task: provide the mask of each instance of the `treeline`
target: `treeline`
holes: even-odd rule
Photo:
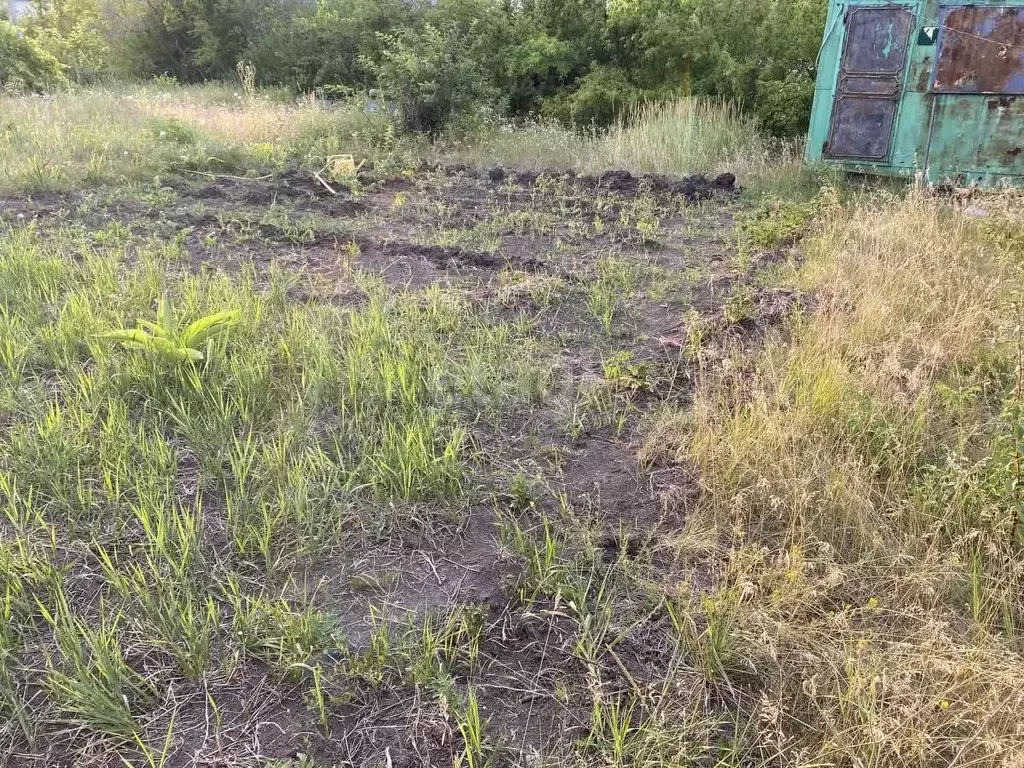
[[[637,102],[690,94],[736,100],[758,115],[766,129],[781,136],[799,133],[806,127],[827,0],[36,0],[37,12],[24,22],[24,36],[65,65],[72,81],[87,82],[111,78],[134,79],[165,75],[186,83],[235,77],[239,61],[252,63],[259,83],[336,95],[371,93],[381,107],[394,109],[409,130],[433,132],[498,116],[536,115],[579,125],[606,125]]]

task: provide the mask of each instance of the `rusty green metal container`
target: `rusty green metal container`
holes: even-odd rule
[[[883,0],[831,0],[822,47],[807,150],[808,162],[824,163],[852,172],[908,177],[921,174],[927,183],[950,181],[959,184],[1024,184],[1024,0],[978,0],[970,4],[923,0],[902,3]]]

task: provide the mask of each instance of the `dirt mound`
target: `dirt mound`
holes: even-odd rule
[[[499,254],[441,245],[424,245],[408,242],[393,242],[380,246],[380,252],[386,256],[404,259],[422,259],[440,269],[456,269],[461,268],[499,270],[507,266],[512,266],[519,269],[528,270],[538,269],[544,266],[543,262],[531,258],[517,259],[504,257]]]
[[[198,186],[179,180],[169,180],[166,185],[180,193],[195,199],[214,201],[221,200],[239,204],[254,205],[268,205],[282,198],[290,201],[309,200],[331,201],[338,200],[350,204],[354,202],[349,193],[340,191],[334,196],[306,170],[293,167],[271,176],[250,179],[237,176],[220,176]]]
[[[646,189],[656,192],[681,195],[688,200],[710,199],[716,192],[723,193],[735,192],[735,176],[731,174],[723,174],[712,180],[702,175],[691,176],[680,179],[658,174],[648,174],[636,175],[624,170],[612,170],[595,177],[578,177],[578,181],[593,183],[596,187],[608,189],[624,195],[634,195]]]
[[[609,170],[597,175],[583,175],[571,170],[524,170],[500,166],[481,167],[464,164],[439,164],[423,161],[418,170],[493,184],[513,184],[523,188],[535,186],[542,177],[569,184],[578,189],[609,192],[630,198],[643,193],[680,196],[690,203],[732,194],[737,191],[735,175],[726,173],[712,179],[702,174],[679,178],[659,174],[634,174],[626,170]],[[292,202],[306,201],[338,207],[338,214],[347,215],[357,212],[360,204],[345,190],[334,196],[307,171],[292,166],[270,178],[250,179],[229,176],[216,178],[208,183],[197,186],[182,181],[170,182],[168,186],[195,199],[247,205],[268,205],[282,198]],[[410,186],[406,177],[387,177],[370,169],[359,173],[359,182],[367,187],[375,184],[391,190],[400,186]]]
[[[439,164],[423,162],[422,170],[486,181],[496,184],[509,182],[526,187],[535,185],[542,176],[568,182],[577,187],[611,191],[624,196],[634,196],[644,191],[681,196],[691,202],[709,199],[716,195],[728,195],[736,192],[736,177],[730,173],[724,173],[712,179],[703,175],[699,175],[677,178],[661,174],[634,174],[626,170],[609,170],[597,175],[583,175],[571,170],[528,170],[508,168],[502,166],[480,167],[463,164]]]

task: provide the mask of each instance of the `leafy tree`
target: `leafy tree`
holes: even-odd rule
[[[733,0],[611,0],[609,18],[629,52],[633,64],[629,69],[634,79],[648,87],[656,86],[660,76],[662,87],[678,84],[679,89],[693,94],[720,97],[740,102],[758,113],[771,130],[788,135],[804,130],[809,114],[815,68],[827,8],[826,0],[766,0],[756,3]]]
[[[333,93],[354,93],[380,87],[399,108],[406,128],[433,133],[456,124],[467,125],[486,115],[539,113],[579,125],[607,125],[637,102],[691,94],[734,100],[758,115],[764,127],[782,136],[802,132],[808,119],[827,0],[404,0],[50,0],[40,0],[41,12],[26,25],[26,36],[67,65],[74,80],[89,81],[110,73],[133,78],[166,73],[185,81],[233,77],[238,60],[252,60],[262,84],[284,84],[301,91],[321,88]]]
[[[96,81],[109,73],[109,58],[111,47],[103,32],[100,7],[97,0],[37,0],[34,13],[30,14],[24,23],[26,36],[68,68],[68,76],[76,82],[85,83]]]
[[[64,68],[53,56],[43,50],[34,42],[21,36],[16,28],[7,21],[0,21],[0,89],[39,91],[67,84]]]
[[[184,81],[195,81],[231,77],[238,62],[255,42],[269,33],[280,21],[287,8],[274,0],[104,0],[96,0],[102,4],[101,9],[108,41],[112,47],[111,67],[119,76],[142,77],[167,74]]]
[[[246,56],[253,61],[263,82],[286,84],[300,91],[307,91],[325,85],[357,90],[374,87],[376,77],[372,64],[380,59],[383,43],[382,35],[392,34],[395,30],[416,27],[423,14],[421,8],[404,0],[318,0],[315,6],[295,9],[253,44]]]
[[[566,91],[562,96],[547,100],[544,111],[549,115],[582,126],[592,125],[607,126],[644,97],[644,92],[632,83],[626,70],[610,65],[597,65],[579,79],[574,90]]]
[[[541,99],[557,96],[572,79],[573,73],[577,66],[572,48],[569,43],[533,26],[532,21],[519,16],[513,18],[512,23],[518,27],[515,33],[516,41],[510,50],[506,62],[506,73],[509,83],[509,105],[513,112],[521,114],[537,109]]]
[[[183,0],[183,7],[186,18],[190,21],[196,46],[193,56],[194,67],[205,78],[222,78],[231,76],[251,45],[266,35],[282,17],[285,7],[270,0]]]
[[[510,40],[510,27],[506,7],[494,0],[441,0],[425,12],[416,26],[410,26],[392,33],[378,33],[380,49],[377,59],[364,58],[364,64],[374,75],[386,98],[397,104],[404,126],[411,131],[435,134],[446,128],[471,126],[487,114],[501,110],[507,70],[507,51]]]
[[[475,63],[467,54],[469,43],[456,32],[441,29],[428,22],[419,31],[407,30],[390,35],[382,35],[383,50],[380,62],[367,62],[375,69],[386,98],[396,100],[405,129],[410,131],[436,134],[460,120],[464,123],[472,118],[476,110],[496,97],[496,90],[481,74]]]
[[[757,115],[763,128],[776,136],[794,136],[806,132],[813,103],[814,87],[814,79],[811,73],[795,70],[786,74],[783,80],[769,80],[759,79],[757,85]]]
[[[597,116],[606,114],[613,99],[604,104],[598,104],[601,94],[617,93],[624,84],[614,67],[615,57],[608,38],[608,21],[605,0],[524,0],[514,18],[515,40],[507,57],[512,103],[519,112],[539,110],[543,113],[570,122],[589,123]],[[582,84],[587,86],[579,99],[574,100],[572,95]],[[593,70],[597,70],[586,84],[582,82]]]

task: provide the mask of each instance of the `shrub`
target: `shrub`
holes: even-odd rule
[[[153,118],[150,122],[149,128],[155,138],[186,146],[191,146],[197,144],[199,140],[198,132],[191,126],[176,118]]]
[[[20,36],[16,28],[6,21],[0,21],[0,89],[19,91],[42,91],[53,87],[67,84],[64,68],[53,56],[40,49],[35,43]]]
[[[792,247],[805,235],[814,217],[818,212],[821,205],[821,200],[812,200],[804,203],[769,198],[762,201],[756,209],[741,216],[737,230],[737,235],[740,248],[745,251],[751,251]]]
[[[245,57],[250,45],[264,37],[287,16],[286,4],[276,4],[266,0],[150,0],[146,2],[120,2],[115,5],[109,0],[45,0],[51,7],[59,9],[57,28],[82,21],[86,12],[98,13],[103,22],[101,33],[105,47],[105,69],[112,74],[130,79],[167,75],[184,82],[195,82],[214,78],[229,79],[234,77],[237,62]],[[82,10],[78,13],[70,13],[75,6]]]
[[[366,90],[376,85],[373,71],[366,63],[379,60],[382,40],[378,33],[392,33],[395,29],[413,26],[419,14],[416,8],[402,0],[321,0],[314,8],[300,10],[272,27],[268,34],[254,41],[247,54],[264,82],[285,84],[300,91],[311,91],[327,87],[334,91],[340,87],[356,91]]]
[[[377,73],[386,98],[396,102],[404,127],[409,131],[437,135],[442,129],[459,124],[463,127],[475,122],[483,108],[494,102],[498,93],[470,54],[471,42],[456,29],[444,30],[428,22],[421,31],[406,30],[397,34],[381,36],[384,43],[381,61],[369,64]]]
[[[109,72],[109,58],[111,46],[104,34],[98,0],[37,0],[34,6],[35,10],[23,23],[26,37],[66,66],[69,78],[79,83],[96,82]]]
[[[642,99],[642,92],[632,84],[622,69],[610,66],[599,66],[581,78],[576,89],[557,100],[558,107],[555,111],[548,109],[549,114],[569,121],[579,126],[609,126],[621,115],[626,114]]]
[[[757,114],[761,124],[767,131],[776,136],[789,137],[796,136],[805,132],[809,123],[814,93],[814,78],[807,72],[796,71],[788,73],[784,80],[759,80],[757,88],[758,98]]]
[[[825,0],[763,0],[754,4],[731,0],[617,0],[609,4],[614,37],[626,49],[618,56],[633,80],[649,88],[675,87],[692,90],[693,95],[718,97],[741,103],[761,115],[765,125],[781,135],[793,135],[805,129],[812,90],[809,80],[816,66],[827,7]]]

